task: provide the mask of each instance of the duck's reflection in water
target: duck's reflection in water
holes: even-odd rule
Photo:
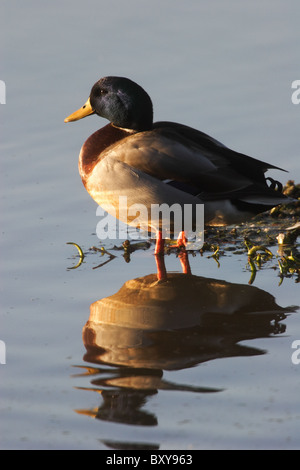
[[[91,385],[85,389],[100,392],[103,402],[97,410],[77,410],[78,412],[91,415],[99,419],[135,425],[156,426],[158,417],[142,409],[148,398],[162,390],[177,390],[198,393],[211,393],[221,391],[215,388],[172,383],[163,379],[163,370],[176,370],[191,367],[204,362],[218,358],[264,354],[263,350],[239,344],[246,340],[264,337],[284,332],[286,327],[281,322],[291,310],[277,305],[272,295],[254,286],[235,284],[219,280],[182,274],[169,274],[166,282],[158,283],[155,274],[127,281],[116,294],[92,303],[90,309],[90,317],[83,329],[83,340],[86,350],[84,358],[86,362],[99,365],[96,367],[86,367],[85,372],[91,379]]]

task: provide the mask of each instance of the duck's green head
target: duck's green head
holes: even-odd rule
[[[95,83],[91,90],[89,98],[83,107],[66,118],[64,122],[69,122],[77,120],[94,113],[109,120],[114,126],[141,131],[152,129],[153,117],[153,109],[152,102],[148,94],[139,85],[127,78],[110,76],[101,79]]]

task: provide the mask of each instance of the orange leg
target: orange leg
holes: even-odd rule
[[[180,247],[186,247],[187,243],[187,239],[184,231],[180,232],[178,237],[177,240],[177,246]]]
[[[167,278],[167,273],[164,260],[164,251],[165,241],[163,237],[162,236],[162,232],[158,230],[156,240],[155,253],[154,251],[156,261],[157,269],[157,277],[159,281],[164,280]]]
[[[181,248],[181,254],[180,252],[179,257],[181,264],[183,273],[186,274],[191,274],[191,270],[188,258],[188,254],[186,251],[187,239],[184,231],[181,231],[179,235],[177,241],[177,247]]]
[[[157,268],[157,278],[159,281],[166,280],[167,278],[167,273],[164,260],[164,256],[160,254],[156,254],[155,257]]]
[[[191,274],[191,270],[188,258],[188,253],[184,250],[180,253],[179,257],[183,273],[186,274]]]
[[[165,242],[162,236],[162,232],[159,231],[157,234],[155,250],[155,256],[157,268],[157,274],[158,280],[163,280],[167,279],[167,273],[164,260],[164,250]],[[184,274],[191,274],[191,270],[188,258],[188,254],[185,248],[187,243],[187,239],[184,232],[180,232],[177,241],[177,247],[181,248],[181,251],[179,255],[179,259],[181,264],[182,270]]]
[[[162,236],[162,232],[160,231],[157,232],[156,242],[155,251],[155,255],[159,255],[158,254],[162,255],[164,254],[164,250],[165,242]]]

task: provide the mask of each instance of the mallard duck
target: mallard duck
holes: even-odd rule
[[[109,76],[99,80],[93,85],[89,98],[82,107],[65,119],[65,122],[75,121],[92,114],[108,119],[110,123],[92,134],[83,144],[79,158],[79,170],[84,186],[95,201],[108,211],[127,224],[137,225],[144,230],[158,233],[155,254],[163,250],[164,238],[159,222],[150,220],[150,206],[154,204],[171,206],[176,203],[184,210],[187,204],[194,208],[200,204],[204,204],[204,221],[206,226],[220,226],[238,224],[277,205],[287,202],[288,198],[281,193],[282,185],[270,178],[265,178],[265,172],[269,169],[282,170],[273,165],[242,154],[230,149],[205,133],[175,122],[153,122],[153,107],[151,99],[143,88],[128,78]],[[146,208],[148,213],[144,219],[120,210],[120,196],[126,197],[127,207],[131,207],[137,204]],[[185,245],[184,227],[178,239]]]

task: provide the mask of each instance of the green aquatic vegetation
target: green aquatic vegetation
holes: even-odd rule
[[[300,278],[300,255],[294,254],[291,251],[290,255],[282,255],[280,259],[278,259],[278,263],[280,272],[280,279],[281,277],[280,285],[282,282],[284,277],[287,277],[296,274],[297,276],[296,282],[299,282]]]
[[[102,246],[100,248],[93,246],[90,249],[90,251],[101,253],[100,254],[101,257],[105,255],[107,255],[108,259],[105,261],[94,267],[92,268],[95,269],[99,268],[107,264],[116,258],[116,255],[113,254],[108,251]]]
[[[72,245],[73,245],[77,248],[79,255],[79,260],[77,264],[78,265],[73,266],[68,268],[68,270],[72,269],[76,269],[77,268],[81,265],[83,261],[85,256],[81,248],[77,243],[71,242],[67,242],[67,244]]]
[[[73,242],[67,242],[67,244],[74,245],[77,249],[79,253],[80,258],[83,260],[84,258],[84,254],[80,246],[77,244]]]
[[[273,253],[265,246],[261,245],[254,245],[249,239],[245,239],[244,242],[248,250],[248,263],[250,267],[251,272],[251,276],[249,281],[249,285],[253,283],[255,279],[257,269],[261,269],[263,264],[268,261],[273,257]]]
[[[219,259],[220,257],[220,249],[219,245],[207,243],[205,241],[202,247],[199,251],[200,255],[203,256],[203,253],[206,251],[213,251],[213,254],[207,257],[208,259],[211,258],[215,260],[219,269],[220,265]]]
[[[212,252],[206,259],[213,259],[220,268],[220,256],[225,255],[232,257],[238,254],[247,254],[247,264],[250,269],[251,274],[249,284],[253,283],[256,277],[257,271],[264,268],[270,260],[276,258],[279,267],[280,275],[280,286],[284,278],[296,275],[296,282],[299,282],[300,272],[300,256],[297,251],[297,245],[285,245],[283,241],[288,240],[282,232],[277,236],[280,256],[274,255],[266,245],[256,244],[255,241],[247,237],[242,240],[235,240],[234,245],[226,246],[227,240],[223,246],[221,251],[220,244],[205,242],[200,250],[188,250],[188,254],[194,257],[200,254],[202,256],[207,252]],[[115,259],[118,256],[110,251],[121,251],[124,259],[127,264],[131,261],[131,254],[136,251],[149,249],[153,245],[148,241],[141,241],[132,243],[128,240],[119,246],[114,245],[109,251],[102,246],[98,247],[92,246],[89,250],[89,252],[84,254],[82,249],[77,243],[71,242],[67,243],[76,246],[79,256],[79,262],[74,266],[67,269],[74,269],[79,267],[88,253],[98,252],[101,257],[106,256],[108,259],[92,268],[95,269],[100,268]],[[170,242],[167,246],[165,254],[170,255],[174,253],[178,256],[179,248],[176,252],[174,243]],[[272,269],[276,269],[276,266],[267,266]]]
[[[218,245],[212,245],[212,250],[213,248],[214,252],[211,256],[208,256],[208,258],[213,258],[216,262],[218,266],[219,269],[220,265],[219,260],[220,254],[220,250]]]
[[[273,254],[269,249],[264,246],[260,245],[251,246],[253,247],[248,250],[248,256],[251,257],[256,257],[257,261],[259,259],[261,260],[263,255],[260,253],[258,252],[262,252],[265,253],[267,258],[271,258],[273,255]]]
[[[238,254],[247,257],[247,269],[250,269],[251,275],[249,283],[253,283],[258,271],[265,268],[279,271],[280,285],[284,278],[295,278],[298,283],[300,279],[300,256],[297,250],[297,241],[300,235],[300,226],[299,222],[300,210],[300,184],[296,185],[293,181],[289,181],[284,188],[284,193],[296,200],[293,204],[282,206],[263,214],[257,216],[249,222],[235,227],[210,227],[205,230],[205,240],[201,249],[187,249],[187,254],[193,257],[202,256],[209,251],[208,259],[213,259],[220,268],[222,256],[234,258]],[[99,253],[101,257],[105,256],[106,260],[92,269],[100,268],[117,257],[117,252],[121,253],[126,263],[131,262],[131,255],[138,250],[147,250],[153,247],[154,240],[147,240],[131,241],[127,240],[119,245],[114,245],[107,249],[103,247],[91,247],[86,254],[77,243],[71,242],[67,243],[76,246],[79,256],[78,264],[68,269],[75,269],[81,265],[86,255],[94,252]],[[179,256],[182,248],[178,247],[175,240],[166,240],[165,247],[165,255],[174,255]],[[278,246],[278,255],[274,252]]]
[[[129,263],[131,260],[131,254],[139,250],[146,250],[150,248],[151,247],[151,243],[147,241],[142,241],[133,243],[128,240],[126,240],[122,243],[122,247],[114,247],[114,249],[123,249],[123,257],[126,263]]]

